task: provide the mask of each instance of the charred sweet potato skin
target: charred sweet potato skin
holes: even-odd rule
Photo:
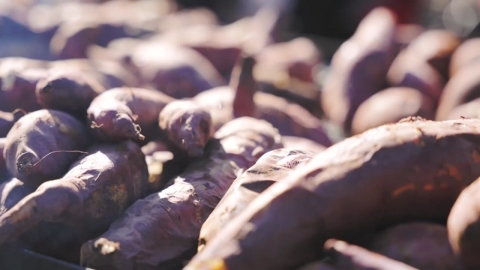
[[[286,179],[273,185],[253,202],[224,230],[217,235],[190,263],[186,269],[208,269],[213,260],[224,265],[229,269],[287,269],[312,260],[325,241],[332,237],[344,239],[383,227],[411,220],[445,220],[458,194],[480,174],[480,121],[472,119],[438,122],[408,119],[400,123],[383,126],[345,140],[317,155],[309,164],[293,173]],[[369,194],[366,198],[357,194]]]
[[[281,148],[268,152],[259,159],[255,165],[250,168],[234,181],[218,205],[205,222],[200,232],[199,247],[199,251],[206,244],[223,228],[240,213],[244,210],[246,206],[260,194],[274,183],[283,179],[292,171],[308,163],[313,157],[313,152],[291,149]]]
[[[215,137],[207,147],[206,152],[207,156],[191,163],[185,172],[170,181],[167,188],[136,202],[101,236],[84,244],[82,248],[82,265],[98,268],[121,269],[153,269],[160,266],[167,269],[173,265],[178,267],[179,260],[189,252],[196,249],[200,229],[202,225],[236,177],[245,169],[251,166],[266,152],[278,147],[280,138],[276,129],[266,122],[249,118],[240,118],[231,122],[215,133]]]

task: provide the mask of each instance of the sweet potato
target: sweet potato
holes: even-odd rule
[[[450,65],[450,77],[453,77],[459,70],[468,65],[479,60],[480,60],[480,38],[472,38],[464,42],[456,49],[451,58]]]
[[[361,133],[369,129],[383,125],[397,122],[402,119],[411,116],[419,116],[428,119],[434,119],[434,106],[430,98],[424,95],[419,91],[415,89],[403,87],[397,87],[395,88],[388,88],[377,93],[361,104],[355,114],[352,123],[352,133],[357,134]]]
[[[307,164],[312,158],[314,154],[313,152],[282,148],[268,152],[259,159],[255,165],[251,167],[235,180],[225,194],[225,195],[205,222],[200,232],[199,245],[199,251],[221,230],[227,226],[230,221],[245,209],[247,205],[257,197],[261,193],[277,181],[282,181],[290,172]]]
[[[212,124],[212,119],[209,113],[194,102],[189,100],[178,100],[170,103],[162,110],[159,116],[159,125],[161,129],[175,146],[184,151],[191,157],[198,157],[203,156],[203,150],[205,146],[214,132]]]
[[[80,122],[72,116],[61,111],[49,110],[40,110],[27,114],[18,120],[8,134],[6,138],[6,146],[3,152],[9,172],[15,177],[28,184],[37,185],[45,181],[58,178],[67,172],[69,167],[90,144],[90,139],[87,128]]]
[[[460,44],[461,42],[460,38],[453,32],[446,30],[429,30],[424,32],[410,43],[406,50],[410,54],[414,55],[418,59],[429,64],[437,70],[445,80],[449,78],[449,70],[450,60],[454,52]]]
[[[431,98],[435,105],[436,106],[442,93],[444,82],[439,72],[427,63],[413,53],[405,51],[397,55],[388,72],[387,77],[389,84],[397,87],[407,87],[419,90],[426,95]]]
[[[446,120],[452,120],[464,118],[480,118],[480,98],[478,98],[471,101],[461,105],[457,106],[447,115]]]
[[[41,107],[36,100],[35,95],[35,87],[38,81],[48,75],[47,71],[42,68],[24,68],[20,66],[16,66],[17,63],[11,62],[11,64],[7,64],[1,63],[0,66],[0,110],[5,111],[12,111],[17,109],[21,109],[25,111],[30,112],[41,109]]]
[[[281,141],[284,147],[284,148],[299,149],[297,150],[309,151],[315,153],[319,153],[325,150],[327,148],[326,147],[314,141],[305,138],[293,136],[282,136]]]
[[[321,97],[321,102],[322,108],[328,118],[332,120],[335,124],[341,125],[348,133],[355,112],[360,104],[371,96],[385,87],[386,83],[385,79],[386,73],[394,58],[396,51],[394,39],[396,26],[396,20],[394,14],[389,10],[385,8],[376,8],[367,15],[362,21],[358,27],[353,37],[347,41],[338,49],[333,58],[330,73],[328,78],[325,82]]]
[[[205,157],[198,159],[189,165],[185,172],[170,181],[167,188],[135,202],[130,208],[126,210],[125,214],[112,225],[109,230],[97,238],[89,241],[82,246],[81,259],[82,265],[95,268],[116,269],[128,269],[179,268],[183,259],[192,256],[191,252],[195,252],[201,227],[203,223],[215,207],[235,179],[241,172],[254,164],[265,152],[278,148],[280,140],[277,130],[266,122],[245,117],[230,122],[215,133],[215,137],[207,147]]]
[[[146,195],[148,179],[148,172],[143,153],[137,145],[130,140],[115,144],[105,144],[95,145],[88,149],[88,153],[80,158],[70,167],[70,171],[60,179],[46,182],[39,186],[35,191],[24,198],[13,207],[0,217],[0,243],[4,243],[10,240],[14,240],[23,233],[33,229],[43,221],[67,225],[75,232],[77,241],[84,241],[107,229],[110,224],[131,204],[136,200]]]
[[[448,114],[456,107],[480,97],[480,62],[475,62],[454,75],[448,82],[445,87],[440,100],[436,115],[436,120],[445,120]]]
[[[447,230],[445,226],[438,224],[423,222],[414,222],[402,224],[389,228],[382,232],[374,236],[373,240],[367,246],[368,249],[394,260],[402,262],[419,269],[462,269],[456,260],[449,242]]]
[[[231,78],[230,87],[218,87],[197,95],[194,99],[200,106],[208,110],[212,117],[212,122],[215,129],[217,129],[235,117],[246,116],[250,116],[265,120],[271,123],[282,135],[303,137],[314,141],[325,146],[330,146],[331,142],[323,128],[321,121],[299,105],[292,103],[284,99],[267,93],[257,92],[258,86],[253,77],[253,68],[255,64],[254,58],[245,54],[235,68]]]
[[[6,136],[17,120],[21,117],[23,112],[19,110],[16,111],[11,113],[0,111],[0,138],[6,137]]]
[[[181,98],[192,97],[203,91],[223,84],[223,80],[218,72],[208,60],[194,50],[184,47],[177,46],[163,42],[153,41],[140,43],[132,49],[131,60],[139,70],[143,83],[150,85],[155,89],[175,98]]]
[[[477,178],[477,180],[464,190],[463,190],[451,210],[447,224],[449,241],[452,247],[454,253],[460,260],[466,269],[478,269],[480,266],[480,259],[478,255],[480,252],[478,244],[480,223],[479,220],[479,207],[480,203],[478,195],[480,190],[480,182]]]
[[[107,141],[113,141],[129,139],[145,140],[145,136],[139,132],[142,132],[150,138],[158,129],[158,119],[160,111],[170,102],[174,99],[158,91],[139,88],[131,88],[125,87],[123,88],[115,88],[107,91],[101,94],[93,100],[87,111],[89,121],[97,139]]]
[[[0,182],[3,182],[11,178],[10,174],[7,169],[5,160],[3,154],[6,144],[6,138],[0,138]]]
[[[36,86],[36,95],[38,103],[45,109],[51,109],[64,111],[78,118],[82,119],[86,117],[86,112],[93,99],[101,93],[105,91],[104,87],[92,77],[87,74],[77,73],[72,72],[52,71],[52,73],[47,77],[39,81]]]
[[[415,220],[433,220],[444,221],[447,217],[451,207],[464,187],[469,185],[480,173],[480,121],[471,119],[437,122],[414,119],[406,119],[400,123],[382,126],[340,142],[319,154],[305,166],[295,171],[286,179],[273,185],[258,197],[202,250],[185,269],[212,269],[214,263],[220,269],[289,269],[315,259],[323,243],[330,238],[348,239],[395,224]],[[368,196],[356,196],[359,194],[368,194]]]
[[[1,184],[0,187],[0,216],[1,216],[17,204],[18,202],[29,194],[35,191],[35,188],[25,184],[21,181],[16,178],[13,178],[8,181]]]
[[[418,269],[398,261],[389,258],[355,245],[352,245],[340,240],[330,239],[325,243],[325,249],[335,262],[336,269],[363,270],[413,270]],[[433,268],[420,268],[423,269],[435,269]]]

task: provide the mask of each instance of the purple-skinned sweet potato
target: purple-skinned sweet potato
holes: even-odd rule
[[[397,261],[402,262],[418,269],[436,269],[441,270],[458,269],[462,269],[455,257],[449,242],[447,229],[444,225],[424,222],[413,222],[398,225],[387,229],[375,235],[366,247],[372,251]]]
[[[415,119],[404,119],[399,123],[382,126],[344,140],[317,155],[305,166],[295,171],[284,180],[276,183],[260,195],[204,248],[184,270],[215,269],[263,269],[289,269],[300,266],[318,257],[323,243],[330,238],[349,239],[393,225],[411,221],[446,220],[451,208],[460,192],[480,175],[480,121],[472,119],[438,122]]]
[[[189,258],[196,249],[200,230],[203,223],[223,196],[235,178],[252,165],[265,153],[279,147],[280,137],[276,129],[265,121],[245,117],[231,121],[215,133],[215,137],[207,147],[205,156],[196,160],[189,165],[185,172],[170,181],[167,188],[135,202],[105,233],[83,245],[81,255],[81,264],[88,267],[103,269],[170,269],[179,269],[185,258]]]
[[[0,185],[0,216],[1,216],[17,204],[18,202],[29,194],[35,191],[34,187],[26,185],[21,181],[16,178],[13,178],[5,182]]]
[[[343,43],[334,55],[332,60],[331,69],[323,87],[321,97],[321,106],[328,119],[343,127],[347,134],[350,130],[350,126],[355,112],[361,103],[377,92],[385,88],[386,84],[386,73],[394,58],[396,53],[395,40],[394,40],[397,22],[394,13],[388,9],[381,7],[373,10],[365,17],[359,25],[353,37]]]
[[[480,38],[473,38],[463,42],[455,51],[451,57],[450,64],[450,77],[452,77],[460,70],[464,67],[469,65],[475,62],[480,60]]]
[[[192,97],[201,92],[223,84],[223,80],[218,72],[212,64],[200,54],[192,49],[157,41],[146,41],[140,43],[132,49],[131,58],[132,63],[138,68],[143,84],[149,85],[154,89],[158,90],[168,95],[178,99]]]
[[[25,112],[18,110],[11,113],[7,112],[0,111],[0,138],[6,137],[8,133],[13,126],[14,124]]]
[[[84,124],[80,122],[72,116],[64,112],[52,110],[40,110],[27,114],[18,120],[8,134],[6,138],[6,145],[3,153],[5,158],[7,167],[11,175],[28,184],[37,185],[45,181],[60,178],[67,172],[69,167],[81,154],[90,144],[91,140],[87,129]]]
[[[347,243],[347,242],[335,239],[329,239],[325,244],[324,249],[329,256],[333,258],[334,264],[336,269],[347,270],[347,269],[352,270],[420,270],[406,264],[368,250],[358,246]],[[436,269],[434,268],[421,268],[424,269]]]
[[[480,98],[480,62],[475,62],[462,69],[462,71],[455,74],[448,82],[445,87],[440,100],[436,115],[436,120],[445,120],[449,113],[451,113],[454,108],[462,104],[466,103],[475,99]]]
[[[160,92],[148,89],[124,87],[111,89],[101,94],[94,99],[87,110],[88,118],[96,138],[105,141],[115,141],[129,139],[144,140],[146,135],[150,141],[158,129],[158,118],[161,111],[164,107],[174,99]]]
[[[0,138],[0,183],[5,181],[11,178],[10,174],[7,169],[5,160],[3,154],[6,144],[6,138]]]
[[[419,91],[415,89],[403,87],[395,87],[383,90],[372,96],[361,104],[355,114],[352,123],[352,134],[357,134],[362,133],[367,130],[373,128],[386,124],[394,123],[410,116],[419,116],[428,119],[433,119],[435,111],[434,105],[430,98],[424,95]]]
[[[159,123],[160,129],[164,132],[166,136],[175,146],[184,151],[191,157],[198,157],[203,156],[204,151],[203,150],[214,132],[212,124],[212,119],[209,113],[194,102],[190,100],[178,100],[170,103],[160,112],[159,119]]]
[[[194,99],[200,106],[208,110],[212,117],[212,122],[215,129],[217,129],[235,117],[249,116],[265,120],[271,123],[274,127],[278,129],[281,135],[290,136],[297,136],[307,138],[325,146],[330,146],[331,142],[323,128],[321,121],[299,105],[290,102],[283,98],[272,95],[267,93],[257,92],[258,86],[253,77],[253,70],[255,63],[254,58],[247,55],[243,55],[239,63],[235,68],[231,78],[230,87],[221,87],[215,88],[197,95]]]
[[[71,245],[77,245],[107,229],[110,224],[129,206],[136,200],[146,196],[148,177],[148,173],[145,158],[139,146],[130,140],[119,143],[94,145],[87,150],[88,154],[81,157],[70,167],[70,171],[60,179],[49,181],[42,184],[32,193],[28,195],[0,217],[0,243],[14,241],[24,233],[35,230],[36,226],[44,222],[67,225],[74,232],[76,241]]]
[[[402,51],[395,59],[388,71],[387,78],[390,85],[397,87],[407,87],[419,90],[433,101],[436,106],[441,96],[444,84],[444,81],[439,72],[430,65],[414,54],[408,51]]]
[[[455,255],[466,269],[471,270],[480,268],[480,259],[478,255],[480,251],[478,244],[480,232],[480,221],[479,216],[480,202],[479,198],[480,190],[480,182],[477,178],[475,182],[463,190],[452,208],[447,222],[448,236],[451,246]]]
[[[258,161],[235,180],[225,194],[215,209],[204,223],[200,232],[199,241],[199,250],[203,249],[215,235],[224,228],[256,198],[261,193],[273,184],[286,178],[287,175],[294,170],[300,168],[309,162],[314,156],[314,152],[283,148],[280,148],[269,152],[262,156]]]
[[[92,77],[87,74],[83,74],[80,72],[65,72],[52,70],[49,76],[39,81],[36,86],[36,92],[37,102],[45,109],[52,109],[66,112],[78,118],[82,119],[86,117],[86,112],[91,103],[96,96],[105,91],[104,87]]]

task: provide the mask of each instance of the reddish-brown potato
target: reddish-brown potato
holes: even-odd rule
[[[385,8],[376,8],[365,17],[358,27],[353,37],[347,41],[338,49],[333,58],[330,73],[328,78],[325,82],[321,97],[321,102],[322,108],[328,118],[349,132],[352,120],[355,112],[360,104],[371,96],[385,87],[386,83],[385,78],[387,71],[393,60],[396,51],[394,39],[396,24],[395,15],[389,10]]]
[[[143,269],[170,268],[179,269],[184,260],[192,256],[196,249],[199,233],[203,223],[223,196],[231,184],[241,172],[254,164],[265,153],[279,147],[280,137],[277,130],[265,121],[244,117],[232,121],[215,133],[215,137],[206,149],[206,156],[191,163],[184,173],[170,181],[167,188],[137,201],[126,211],[124,215],[113,224],[108,231],[83,245],[81,256],[81,262],[84,266],[103,269]]]
[[[416,222],[402,224],[389,228],[382,232],[374,236],[373,240],[367,246],[368,249],[394,260],[402,262],[419,269],[436,269],[441,270],[462,269],[455,257],[449,242],[447,229],[444,225],[422,222]]]
[[[324,249],[335,262],[334,264],[337,269],[362,270],[420,270],[406,264],[381,255],[358,246],[352,245],[340,240],[330,239],[325,244]],[[421,268],[424,269],[436,269],[434,268]]]
[[[8,134],[6,138],[6,145],[3,153],[5,158],[7,167],[10,173],[15,177],[28,184],[36,186],[46,181],[62,177],[68,170],[70,166],[82,153],[90,144],[91,142],[88,130],[83,123],[66,113],[54,110],[40,110],[27,114],[18,120]]]
[[[313,152],[282,148],[268,152],[259,159],[255,165],[251,167],[233,182],[218,205],[205,222],[200,232],[199,243],[199,251],[220,231],[224,228],[240,213],[261,193],[277,181],[282,181],[290,172],[307,164],[312,158],[314,154]]]
[[[370,129],[383,125],[397,122],[409,116],[419,116],[428,119],[434,119],[434,107],[430,98],[424,95],[416,89],[401,87],[396,88],[388,88],[377,93],[362,103],[356,112],[352,122],[352,134],[358,134]]]
[[[452,77],[460,70],[464,67],[469,65],[479,60],[480,60],[480,38],[474,38],[467,40],[461,44],[453,54],[451,58],[450,67],[450,76]]]
[[[160,92],[148,89],[123,87],[111,89],[97,96],[91,103],[87,111],[89,121],[97,139],[105,141],[116,141],[128,139],[133,139],[144,140],[146,135],[149,140],[154,139],[156,133],[158,133],[158,118],[159,114],[164,107],[174,99]]]
[[[201,251],[185,269],[211,269],[212,264],[218,265],[218,269],[290,269],[304,264],[317,257],[322,244],[330,238],[350,239],[382,227],[414,220],[445,220],[459,193],[480,175],[480,121],[472,119],[438,122],[415,119],[408,119],[398,123],[379,127],[340,142],[319,154],[305,166],[293,172],[287,179],[276,183],[260,195]]]
[[[464,68],[461,72],[456,73],[448,82],[445,87],[440,100],[436,115],[436,120],[445,120],[455,107],[473,100],[480,97],[480,62],[476,62]]]
[[[447,224],[449,240],[454,252],[466,269],[479,269],[480,265],[480,248],[478,244],[480,233],[480,215],[479,211],[480,207],[480,182],[478,179],[464,190],[462,192],[455,203],[450,213]]]
[[[169,140],[177,147],[187,153],[188,156],[193,157],[198,157],[203,156],[205,147],[214,132],[212,124],[212,119],[209,113],[194,102],[190,100],[178,100],[170,103],[160,112],[159,119],[159,126]]]

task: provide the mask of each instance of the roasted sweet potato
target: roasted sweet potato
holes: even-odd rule
[[[434,119],[434,105],[430,98],[424,95],[420,91],[410,88],[398,87],[396,88],[388,88],[377,93],[361,104],[355,114],[352,123],[352,133],[357,134],[361,133],[369,129],[386,124],[394,123],[404,118],[411,116],[419,116],[428,119]]]
[[[388,82],[393,86],[400,87],[407,87],[419,90],[424,94],[431,98],[435,105],[435,107],[442,93],[444,82],[440,74],[440,73],[422,59],[417,57],[415,54],[408,51],[404,51],[398,55],[392,64],[387,75]]]
[[[36,86],[36,95],[38,103],[44,108],[64,111],[78,118],[82,119],[86,117],[86,112],[93,99],[101,93],[105,91],[104,87],[92,77],[87,74],[83,74],[79,72],[73,72],[51,71],[51,74],[47,77],[39,81]]]
[[[28,195],[0,217],[0,244],[17,238],[22,234],[36,228],[41,222],[49,222],[67,225],[75,232],[77,241],[84,241],[102,232],[131,204],[136,200],[146,195],[148,179],[148,173],[145,158],[139,147],[133,141],[126,141],[116,144],[105,144],[95,145],[88,149],[88,153],[80,158],[71,166],[70,171],[60,179],[46,182],[39,186],[36,191]]]
[[[368,249],[392,259],[398,261],[402,262],[419,269],[462,269],[458,263],[454,255],[448,239],[447,229],[444,225],[422,222],[412,222],[398,225],[388,229],[374,236],[373,240],[367,246]]]
[[[452,120],[464,118],[480,118],[480,98],[478,98],[471,101],[461,105],[457,106],[447,115],[446,120]]]
[[[480,182],[478,179],[468,187],[461,193],[450,212],[447,225],[448,231],[448,237],[454,253],[460,260],[466,269],[478,269],[480,266],[480,257],[478,256],[480,252],[478,244],[480,223],[479,220],[479,209],[480,202],[479,198],[480,186]]]
[[[194,102],[189,100],[178,100],[170,103],[160,112],[159,119],[159,125],[161,129],[172,143],[180,149],[184,151],[191,157],[198,157],[203,156],[205,146],[214,133],[211,115]]]
[[[327,148],[326,147],[318,143],[308,139],[300,137],[292,136],[282,136],[281,141],[284,147],[284,148],[299,149],[297,150],[309,151],[315,153],[319,153],[325,150]]]
[[[17,110],[17,111],[11,113],[0,111],[0,138],[6,137],[8,133],[13,126],[16,121],[22,116],[23,116],[24,111]]]
[[[337,269],[362,270],[413,270],[418,269],[398,261],[394,260],[358,246],[352,245],[340,240],[330,239],[325,244],[325,251],[331,256],[335,262],[334,264]],[[420,268],[423,269],[435,269],[433,268]]]
[[[459,70],[468,65],[479,60],[480,60],[480,38],[472,38],[464,42],[456,49],[451,58],[450,65],[450,76],[453,77]]]
[[[454,75],[448,82],[445,87],[440,100],[436,115],[436,120],[445,120],[449,113],[456,107],[480,97],[480,62],[475,62]]]
[[[196,249],[199,233],[203,223],[223,196],[231,184],[241,172],[254,164],[265,152],[278,148],[280,140],[277,130],[265,121],[244,117],[232,121],[215,133],[215,137],[206,149],[206,156],[191,163],[185,172],[170,181],[167,188],[135,202],[110,228],[107,232],[83,245],[81,255],[81,263],[85,266],[102,269],[128,269],[179,268],[183,259],[190,257]]]
[[[323,243],[330,238],[350,239],[372,231],[403,222],[415,220],[445,220],[453,204],[463,188],[476,179],[480,173],[480,121],[471,119],[437,122],[414,119],[406,119],[400,123],[382,126],[344,140],[319,154],[305,166],[293,172],[288,178],[273,185],[258,197],[205,247],[190,263],[185,269],[213,269],[287,269],[304,264],[317,257]],[[356,196],[359,194],[368,194],[368,196]]]
[[[10,173],[15,177],[26,183],[36,186],[45,181],[60,178],[67,172],[69,167],[81,154],[90,144],[91,140],[86,127],[80,122],[72,116],[63,112],[54,110],[40,110],[27,114],[18,120],[8,134],[6,138],[6,145],[3,153],[5,158],[7,167]]]
[[[244,210],[246,206],[260,194],[277,181],[281,181],[292,171],[308,163],[312,158],[314,154],[313,152],[282,148],[268,152],[259,159],[255,165],[251,167],[233,182],[218,205],[205,222],[200,232],[199,245],[199,251],[221,230],[226,227],[231,220]]]
[[[143,133],[151,139],[158,129],[158,119],[160,111],[170,102],[174,99],[158,91],[139,88],[131,88],[125,87],[123,88],[117,88],[109,90],[101,94],[93,100],[87,111],[88,117],[94,132],[96,138],[100,140],[109,141],[132,139],[144,140],[145,136],[141,133]]]
[[[253,77],[253,68],[255,64],[254,58],[245,54],[239,62],[235,69],[230,82],[230,87],[218,87],[197,95],[194,99],[200,106],[208,110],[212,117],[212,122],[215,129],[217,129],[235,117],[246,116],[251,116],[268,121],[279,130],[280,134],[288,136],[297,136],[307,138],[325,146],[330,146],[331,142],[323,128],[321,121],[299,105],[290,102],[282,98],[267,93],[257,92],[257,84]]]
[[[376,8],[365,17],[358,27],[353,37],[347,41],[338,49],[333,58],[330,73],[328,78],[325,82],[321,97],[321,102],[322,108],[328,118],[335,123],[341,125],[348,133],[355,112],[361,103],[380,90],[385,88],[386,82],[385,78],[388,68],[391,64],[395,56],[396,50],[394,36],[395,38],[396,20],[394,14],[389,10],[385,8]]]

